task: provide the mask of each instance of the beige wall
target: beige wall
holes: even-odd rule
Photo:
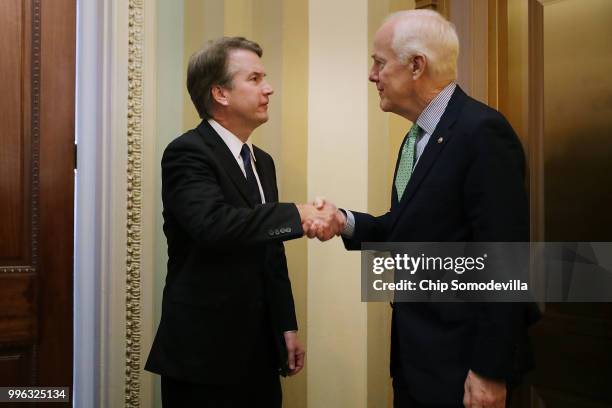
[[[183,5],[181,18],[182,26],[182,31],[181,42],[175,46],[182,51],[182,64],[180,68],[182,76],[180,84],[174,84],[174,86],[178,86],[181,91],[183,101],[182,112],[182,130],[194,128],[198,124],[200,120],[197,112],[191,101],[185,85],[186,81],[186,70],[190,56],[196,51],[204,45],[206,41],[216,37],[216,33],[204,29],[205,4],[208,3],[200,0],[182,0]],[[165,18],[161,14],[159,18]]]
[[[322,195],[344,207],[363,210],[367,208],[367,163],[368,159],[367,116],[367,0],[310,0],[309,5],[309,39],[308,186],[309,196]],[[314,241],[308,242],[308,318],[309,338],[308,407],[365,407],[367,392],[367,323],[366,304],[360,302],[359,253],[345,253],[339,239],[324,244]]]
[[[161,158],[164,149],[170,141],[182,133],[184,129],[185,98],[187,94],[184,90],[184,69],[183,36],[185,24],[183,2],[169,2],[165,0],[157,0],[157,14],[156,60],[157,80],[156,85],[157,105],[155,113],[157,150],[154,170],[155,184],[155,192],[151,196],[151,202],[155,203],[156,215],[155,230],[154,297],[154,323],[151,329],[153,335],[157,327],[161,313],[161,302],[166,273],[167,255],[166,239],[163,233],[162,205],[161,200]],[[161,398],[159,377],[146,373],[142,375],[153,377],[153,407],[161,407]]]
[[[307,134],[308,100],[307,96],[308,84],[308,3],[291,0],[283,0],[281,20],[282,34],[282,88],[277,88],[277,96],[282,96],[281,111],[280,147],[279,154],[276,158],[281,201],[290,201],[303,202],[307,201]],[[285,244],[290,276],[292,284],[301,339],[308,348],[307,292],[307,278],[308,264],[306,239],[291,241]],[[285,406],[292,408],[305,408],[308,402],[307,393],[307,377],[310,368],[308,362],[310,355],[307,350],[307,366],[298,377],[283,381]]]

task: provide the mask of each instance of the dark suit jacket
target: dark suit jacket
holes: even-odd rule
[[[166,283],[163,294],[161,321],[145,368],[150,371],[177,379],[208,384],[221,384],[239,381],[254,353],[254,339],[265,337],[274,343],[278,362],[287,361],[283,332],[297,329],[293,300],[282,241],[303,236],[299,213],[294,204],[279,203],[274,164],[269,154],[253,146],[257,170],[266,200],[265,204],[256,204],[250,201],[245,177],[229,149],[206,120],[169,144],[162,157],[162,190],[164,229],[168,244],[168,261]],[[263,321],[271,323],[273,333],[262,333],[265,328]]]
[[[419,160],[400,202],[394,186],[390,212],[378,217],[356,212],[354,238],[344,240],[347,249],[360,249],[361,242],[504,242],[529,240],[528,203],[524,187],[525,163],[521,144],[512,128],[500,113],[468,96],[457,87],[436,129]],[[464,383],[468,369],[488,377],[515,381],[521,363],[526,336],[526,307],[520,304],[420,303],[395,303],[393,311],[391,373],[402,380],[416,399],[431,403],[462,403]]]

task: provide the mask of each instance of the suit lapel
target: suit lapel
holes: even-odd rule
[[[419,159],[402,197],[398,204],[397,211],[393,211],[394,217],[392,223],[394,225],[426,176],[430,170],[440,153],[452,137],[452,132],[451,128],[455,121],[465,101],[466,94],[457,86],[444,113],[429,140],[420,158]]]
[[[230,150],[222,139],[214,130],[206,120],[203,120],[197,128],[197,130],[202,136],[205,142],[214,150],[219,163],[224,169],[244,199],[250,206],[254,205],[249,195],[249,191],[247,183],[243,173]]]

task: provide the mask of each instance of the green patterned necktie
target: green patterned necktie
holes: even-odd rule
[[[401,199],[412,174],[415,157],[415,148],[416,140],[421,130],[421,128],[415,123],[411,128],[408,134],[408,138],[402,147],[400,162],[398,167],[395,181],[395,185],[398,196],[398,201],[401,201]]]

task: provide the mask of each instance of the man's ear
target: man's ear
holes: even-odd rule
[[[411,73],[413,77],[413,79],[417,79],[421,77],[424,73],[427,65],[427,60],[425,56],[417,54],[412,58],[412,62],[410,67],[411,69]]]
[[[218,85],[214,85],[211,87],[211,91],[213,99],[218,103],[223,106],[228,106],[229,102],[227,96],[226,90],[222,87]]]

